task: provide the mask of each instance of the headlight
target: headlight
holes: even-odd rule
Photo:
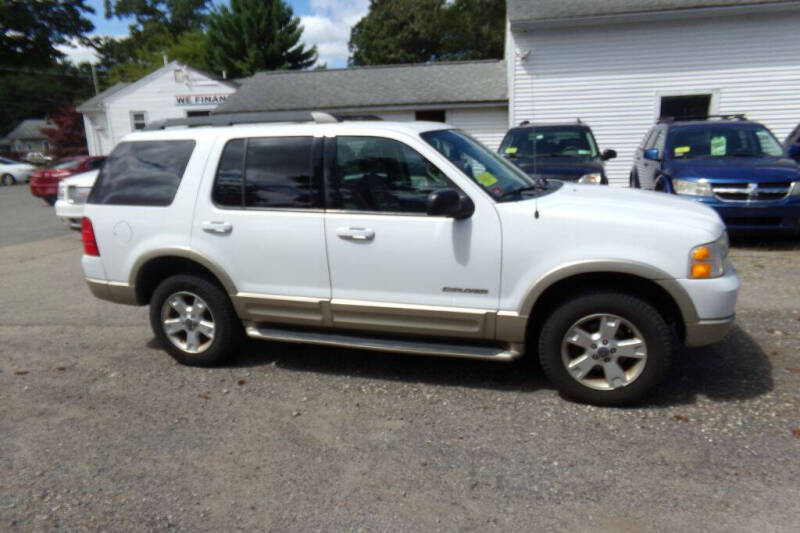
[[[66,184],[62,183],[60,183],[58,187],[58,189],[57,196],[58,200],[66,200],[67,194],[67,188]]]
[[[796,196],[800,196],[800,181],[795,181],[797,182],[794,182],[791,194]]]
[[[728,237],[727,232],[723,232],[721,236],[714,242],[694,247],[690,252],[689,261],[688,277],[691,279],[715,278],[723,275],[725,270],[725,264],[727,259],[729,248]]]
[[[704,179],[694,181],[679,179],[672,179],[672,185],[674,190],[677,194],[699,196],[712,196],[713,194],[709,183]]]
[[[582,176],[577,180],[578,183],[591,184],[602,184],[602,176],[599,174],[586,174]]]

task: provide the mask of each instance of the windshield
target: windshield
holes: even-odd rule
[[[509,157],[561,157],[584,158],[596,158],[599,154],[595,140],[590,130],[584,127],[567,126],[563,127],[546,126],[513,130],[507,134],[499,151]]]
[[[0,157],[0,164],[6,164],[8,165],[21,164],[17,161],[16,161],[9,159]]]
[[[674,130],[670,138],[670,143],[667,149],[667,154],[676,159],[739,157],[782,157],[785,151],[769,130],[762,126],[743,125],[715,125],[704,127],[694,127]]]
[[[422,133],[421,137],[451,161],[469,178],[476,182],[493,196],[497,200],[511,199],[510,195],[523,189],[536,188],[538,182],[512,164],[500,157],[477,141],[461,131],[449,130],[438,130]]]

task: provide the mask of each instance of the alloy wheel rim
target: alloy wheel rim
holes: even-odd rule
[[[578,320],[569,327],[562,340],[561,347],[562,362],[569,375],[582,385],[595,390],[607,391],[622,388],[631,384],[642,374],[647,362],[647,346],[643,336],[633,323],[617,315],[604,313],[599,313],[586,316]]]
[[[205,301],[197,294],[187,291],[181,291],[172,294],[164,302],[161,312],[161,319],[163,331],[172,344],[184,352],[195,355],[200,354],[207,350],[213,342],[215,333],[215,321],[213,313]]]

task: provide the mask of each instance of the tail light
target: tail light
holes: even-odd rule
[[[82,220],[82,237],[84,248],[84,254],[90,256],[100,256],[99,249],[96,240],[92,224],[89,218],[84,217]]]

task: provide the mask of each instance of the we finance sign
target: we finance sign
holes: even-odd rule
[[[176,104],[179,106],[219,105],[227,100],[228,94],[193,94],[191,95],[176,95]]]

